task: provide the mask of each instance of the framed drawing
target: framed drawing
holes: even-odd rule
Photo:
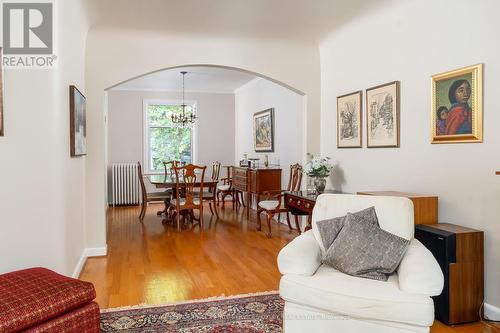
[[[70,150],[71,156],[79,156],[86,155],[86,100],[84,96],[73,84],[70,88]]]
[[[253,118],[254,120],[254,148],[256,152],[274,152],[274,110],[275,109],[271,108],[254,114]]]
[[[483,138],[482,71],[483,64],[476,65],[432,76],[431,137],[431,143],[451,143],[482,142]]]
[[[3,64],[2,66],[3,58],[3,50],[0,46],[0,95],[0,136],[4,136],[4,121],[3,94],[4,96],[3,91],[4,91],[3,86]]]
[[[355,92],[337,97],[337,148],[358,148],[362,147],[362,125],[361,127],[362,119],[361,115],[362,105],[362,91]]]
[[[400,136],[399,129],[400,106],[399,93],[400,85],[399,81],[395,81],[389,83],[370,88],[366,90],[367,144],[367,148],[388,147],[399,147]]]

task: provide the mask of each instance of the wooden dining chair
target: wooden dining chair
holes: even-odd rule
[[[217,190],[216,194],[217,204],[222,203],[222,206],[221,204],[223,211],[225,208],[225,199],[227,196],[231,196],[233,207],[234,210],[235,200],[235,191],[234,193],[232,182],[233,182],[232,173],[233,167],[231,166],[227,166],[227,172],[226,177],[221,179],[222,183],[222,184],[217,186]]]
[[[213,216],[215,211],[215,215],[219,218],[216,202],[216,197],[217,185],[219,180],[221,163],[217,161],[212,163],[212,167],[211,182],[210,186],[207,186],[203,194],[203,201],[208,202],[210,211]],[[197,191],[198,193],[201,189]],[[213,203],[213,208],[212,206]]]
[[[171,193],[165,192],[147,192],[144,180],[144,176],[142,171],[142,167],[140,162],[136,162],[138,163],[138,175],[140,183],[142,195],[141,209],[139,217],[140,220],[143,220],[147,209],[147,204],[150,202],[156,202],[163,201],[165,202],[170,199]]]
[[[261,231],[261,221],[260,214],[264,212],[267,216],[268,231],[267,236],[272,237],[271,226],[272,218],[277,214],[286,213],[287,223],[290,230],[293,230],[290,221],[289,211],[284,204],[283,199],[283,191],[267,191],[262,194],[266,198],[258,203],[257,214],[258,225],[257,230]],[[302,174],[302,166],[298,163],[290,166],[290,176],[288,186],[286,191],[297,191],[301,188]],[[298,232],[301,233],[299,222],[296,217],[295,221]]]
[[[174,211],[172,218],[176,218],[177,231],[181,230],[180,218],[182,213],[184,221],[188,213],[194,220],[199,221],[201,227],[203,227],[203,196],[204,178],[206,166],[199,166],[191,164],[173,168],[176,180],[176,189],[174,197],[171,201],[170,205]],[[195,209],[199,211],[199,218],[195,219],[193,212]],[[199,187],[200,191],[198,193],[194,190]]]
[[[178,165],[178,161],[174,160],[170,160],[172,161],[165,161],[163,162],[164,168],[165,176],[173,176],[173,167]]]
[[[164,171],[165,177],[174,177],[173,166],[178,166],[179,162],[180,161],[172,160],[170,161],[163,161]],[[164,214],[168,217],[169,216],[170,198],[171,200],[173,193],[173,188],[169,188],[164,191],[168,194],[168,198],[165,199],[165,208],[162,210],[157,212],[157,215],[160,216]]]

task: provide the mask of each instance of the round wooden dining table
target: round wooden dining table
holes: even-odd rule
[[[157,188],[167,188],[167,189],[176,187],[176,179],[175,175],[169,176],[171,175],[158,174],[154,174],[156,175],[151,175],[147,176],[149,182]],[[203,188],[214,188],[217,186],[218,180],[214,180],[205,177],[203,181]],[[179,177],[181,187],[185,187],[186,185],[181,177]],[[197,180],[194,185],[196,187],[201,187],[201,181]],[[214,193],[215,196],[215,190]]]

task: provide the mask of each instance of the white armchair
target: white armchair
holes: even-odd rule
[[[428,332],[434,320],[434,306],[431,297],[441,293],[443,286],[443,275],[433,255],[417,240],[413,238],[414,229],[413,220],[413,204],[408,198],[347,195],[337,194],[325,194],[318,197],[313,213],[312,230],[298,237],[281,250],[278,257],[279,270],[283,275],[280,282],[280,295],[285,300],[284,323],[284,333],[366,332],[371,333]],[[321,257],[324,251],[315,222],[344,215],[348,212],[355,212],[374,205],[381,229],[411,240],[410,245],[398,269],[386,282],[353,277],[321,264]]]

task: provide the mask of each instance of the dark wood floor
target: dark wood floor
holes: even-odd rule
[[[276,257],[280,249],[296,236],[296,232],[290,233],[287,226],[273,223],[273,239],[268,239],[263,232],[257,232],[254,214],[248,221],[242,209],[236,212],[228,205],[218,220],[205,209],[205,226],[202,231],[196,224],[178,234],[173,226],[161,224],[161,218],[156,216],[156,211],[160,209],[160,205],[150,205],[146,216],[142,224],[138,219],[139,211],[138,207],[126,207],[112,208],[108,209],[108,257],[88,258],[80,278],[94,283],[97,291],[97,300],[101,308],[107,308],[141,304],[158,304],[226,295],[233,295],[273,290],[278,290],[280,276],[276,263]],[[472,333],[500,333],[500,327],[484,323],[479,323],[450,327],[437,322],[430,332],[435,333],[467,332]]]

